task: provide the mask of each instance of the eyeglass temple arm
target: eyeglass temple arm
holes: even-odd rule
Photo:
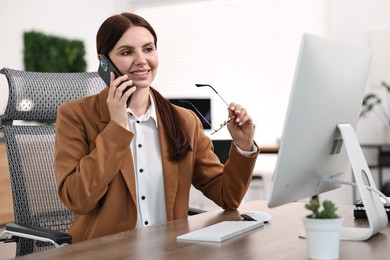
[[[216,131],[215,129],[211,124],[203,115],[195,106],[195,105],[192,104],[192,102],[185,100],[180,100],[181,103],[186,103],[193,107],[196,111],[204,120],[211,128],[212,129],[213,129],[215,133]]]
[[[221,99],[228,107],[229,105],[219,94],[211,85],[207,84],[195,84],[197,88],[198,87],[210,87]]]

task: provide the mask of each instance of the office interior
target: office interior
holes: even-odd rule
[[[80,1],[36,0],[2,0],[0,11],[0,33],[1,37],[0,68],[5,67],[23,70],[23,32],[34,30],[53,35],[82,40],[86,48],[87,71],[96,71],[98,64],[95,43],[97,29],[107,16],[127,11],[143,15],[152,25],[158,34],[159,70],[154,86],[168,98],[207,98],[211,100],[211,121],[215,127],[226,119],[226,106],[211,89],[194,87],[196,83],[211,84],[225,100],[243,104],[248,110],[256,125],[255,140],[262,147],[277,147],[280,141],[301,37],[304,32],[344,42],[348,44],[370,48],[373,52],[371,66],[366,88],[367,92],[375,92],[386,100],[387,95],[380,83],[390,81],[390,19],[389,14],[390,2],[386,0],[286,0],[279,1],[265,0],[89,0]],[[361,144],[375,144],[380,145],[390,143],[390,125],[383,122],[376,112],[360,118],[356,131]],[[261,176],[261,181],[252,184],[244,201],[267,199],[278,154],[260,154],[255,169],[255,175]],[[321,196],[330,198],[339,204],[352,204],[357,195],[351,187],[344,187]],[[194,190],[191,199],[191,205],[211,210],[215,205]],[[0,76],[0,115],[5,110],[8,94],[6,77]],[[375,164],[377,157],[376,150],[364,150],[368,163]],[[215,140],[229,139],[229,132],[225,129],[209,137]],[[390,181],[390,174],[383,168],[383,182]],[[373,177],[378,180],[378,168],[372,170]],[[390,104],[383,102],[384,109],[390,112]],[[209,135],[212,130],[205,130]]]

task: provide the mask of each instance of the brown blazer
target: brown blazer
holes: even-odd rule
[[[111,120],[106,102],[108,87],[99,94],[63,104],[59,108],[56,126],[55,157],[55,166],[58,185],[59,195],[64,204],[75,213],[75,219],[68,232],[73,238],[74,243],[80,241],[129,230],[135,228],[137,220],[136,195],[135,179],[132,154],[130,150],[130,143],[134,134]],[[251,180],[257,154],[249,157],[243,156],[237,152],[235,148],[231,148],[229,160],[224,167],[213,152],[211,140],[205,135],[200,121],[192,111],[176,107],[188,126],[192,149],[181,161],[170,161],[168,157],[167,140],[165,131],[157,108],[158,131],[160,139],[163,169],[167,220],[187,217],[190,185],[192,184],[217,204],[227,210],[235,210],[242,201]]]

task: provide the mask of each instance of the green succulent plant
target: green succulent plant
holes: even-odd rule
[[[329,200],[325,200],[322,204],[323,208],[320,210],[321,206],[320,202],[316,199],[312,199],[308,202],[310,203],[305,204],[305,208],[312,212],[311,214],[307,215],[308,218],[323,219],[328,219],[337,218],[340,217],[336,214],[337,208],[333,202]]]

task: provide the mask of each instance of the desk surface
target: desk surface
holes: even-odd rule
[[[218,210],[173,221],[163,224],[117,234],[42,252],[25,256],[18,259],[160,259],[281,259],[308,259],[306,241],[297,237],[303,229],[302,217],[308,213],[304,208],[302,203],[292,203],[269,210],[265,201],[254,201],[242,205],[238,211],[225,212]],[[176,242],[176,236],[210,225],[223,220],[240,220],[239,214],[246,210],[259,210],[269,212],[273,217],[272,221],[263,227],[221,243],[181,242]],[[367,241],[363,242],[340,241],[340,259],[388,259],[390,250],[390,225],[387,228]],[[344,217],[344,226],[367,226],[367,220],[353,220],[353,206],[340,206],[338,213]]]

